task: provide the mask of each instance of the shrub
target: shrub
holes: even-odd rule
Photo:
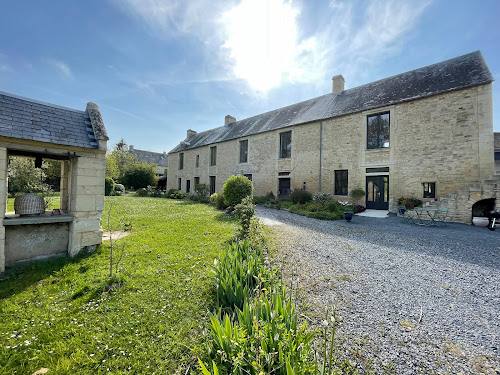
[[[359,202],[366,194],[364,190],[360,188],[356,188],[352,190],[351,191],[350,196],[355,203]]]
[[[355,214],[356,213],[359,213],[365,211],[366,209],[366,207],[362,205],[356,205],[354,209]]]
[[[253,186],[251,181],[245,177],[241,175],[236,175],[231,177],[224,183],[223,190],[223,194],[225,202],[228,206],[234,206],[240,204],[244,198],[251,195],[253,190]]]
[[[167,194],[168,198],[175,199],[184,199],[187,195],[187,194],[180,190],[171,189]]]
[[[147,189],[143,188],[139,189],[137,189],[135,193],[136,196],[140,197],[144,197],[148,196],[148,194]]]
[[[248,236],[250,232],[251,222],[253,217],[255,213],[255,206],[252,202],[251,198],[247,196],[247,197],[243,198],[240,204],[236,205],[235,209],[235,213],[236,217],[240,220],[242,228],[242,233],[244,237]]]
[[[328,193],[322,192],[316,192],[313,197],[313,201],[318,201],[324,203],[328,202],[332,200],[332,195]]]
[[[114,189],[115,183],[113,179],[109,177],[105,177],[105,196],[109,196],[113,193]]]
[[[209,195],[210,189],[209,185],[205,184],[196,184],[194,190],[196,194],[199,201],[207,201]]]
[[[219,193],[215,193],[210,196],[210,200],[213,205],[219,210],[223,210],[227,207],[225,203],[223,194]]]
[[[313,198],[311,193],[307,191],[295,189],[292,193],[291,192],[290,198],[294,204],[298,203],[303,204],[312,201]]]
[[[125,189],[124,185],[120,184],[115,184],[114,189],[114,193],[115,191],[116,195],[121,195],[125,193]]]
[[[410,210],[414,208],[414,207],[418,207],[422,206],[422,202],[420,199],[414,198],[407,198],[403,197],[398,199],[398,205],[405,205],[408,210]]]
[[[124,185],[132,187],[134,189],[145,188],[148,186],[157,184],[157,179],[154,167],[154,164],[148,164],[143,162],[141,163],[134,163],[127,167],[124,173],[123,180]]]

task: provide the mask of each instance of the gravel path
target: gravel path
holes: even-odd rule
[[[460,224],[449,224],[445,227],[423,227],[404,223],[401,218],[393,217],[382,219],[355,216],[352,223],[315,220],[282,211],[257,207],[257,214],[263,224],[269,226],[277,238],[279,249],[275,260],[289,282],[298,284],[300,311],[314,326],[318,326],[327,305],[332,302],[342,319],[337,331],[338,355],[343,359],[348,359],[361,373],[428,374],[500,374],[500,229],[492,233],[486,229]]]

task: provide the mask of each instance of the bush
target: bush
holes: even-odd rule
[[[196,184],[194,190],[196,194],[199,201],[207,201],[209,195],[210,189],[209,185],[205,184]]]
[[[226,205],[230,206],[234,206],[240,204],[244,198],[251,195],[253,190],[253,186],[251,181],[245,177],[241,175],[231,176],[224,184],[223,189],[223,194],[225,201]]]
[[[366,194],[364,190],[360,188],[356,188],[351,191],[350,196],[354,202],[359,202]]]
[[[148,194],[147,189],[143,188],[139,189],[137,189],[135,193],[136,196],[140,197],[144,197],[148,196]]]
[[[115,184],[114,189],[114,193],[115,191],[116,195],[121,195],[125,193],[125,189],[124,185],[120,184]]]
[[[354,209],[354,213],[358,213],[362,212],[366,210],[366,207],[362,205],[356,205]]]
[[[406,207],[406,209],[410,210],[414,208],[414,207],[418,207],[422,206],[422,202],[420,199],[414,198],[407,198],[403,197],[398,199],[398,205],[405,205]]]
[[[313,197],[313,201],[318,201],[324,203],[328,202],[332,200],[332,195],[328,193],[322,192],[316,192]]]
[[[105,196],[109,196],[113,193],[114,189],[115,183],[113,179],[109,177],[105,177]]]
[[[125,171],[123,178],[123,182],[125,186],[131,187],[134,189],[145,188],[148,186],[157,185],[157,179],[155,171],[155,165],[142,162],[143,163],[134,163],[129,166]]]
[[[224,198],[223,194],[219,193],[215,193],[210,196],[210,200],[213,205],[219,210],[223,210],[227,207],[225,204]]]
[[[294,204],[298,203],[303,204],[312,201],[313,198],[311,193],[307,191],[295,189],[292,193],[291,192],[290,198]]]
[[[187,194],[180,190],[170,189],[168,193],[167,192],[167,197],[171,199],[184,199],[187,195]]]
[[[243,198],[240,204],[236,205],[235,209],[235,213],[236,217],[240,220],[242,227],[242,235],[245,237],[249,236],[251,224],[252,219],[255,214],[255,206],[252,202],[252,199],[248,196]]]

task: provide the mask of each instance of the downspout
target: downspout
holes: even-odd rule
[[[321,120],[320,123],[320,134],[319,157],[319,192],[323,191],[322,190],[322,134],[323,124]]]

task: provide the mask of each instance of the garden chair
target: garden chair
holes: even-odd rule
[[[401,205],[399,206],[398,207],[398,213],[404,218],[406,223],[411,223],[416,224],[415,218],[416,219],[418,218],[417,213],[413,210],[407,210],[405,205]]]
[[[438,225],[445,226],[446,224],[446,219],[448,215],[448,208],[446,207],[439,207],[436,211],[434,215],[433,220],[437,226]]]

